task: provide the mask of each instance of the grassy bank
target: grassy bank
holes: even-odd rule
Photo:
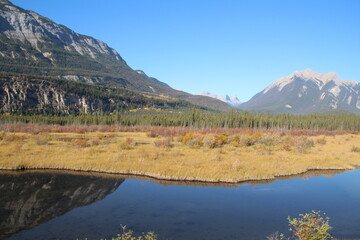
[[[184,128],[174,129],[161,128],[143,129],[127,129],[121,132],[116,131],[110,132],[95,130],[88,132],[81,128],[61,131],[55,127],[47,126],[46,131],[32,131],[36,127],[20,128],[16,131],[8,126],[8,131],[0,132],[0,169],[65,169],[141,175],[170,180],[192,180],[214,182],[236,182],[252,180],[272,179],[277,176],[291,175],[301,173],[311,169],[352,169],[360,164],[360,135],[355,132],[319,132],[295,131],[291,132],[263,131],[251,131],[247,129],[227,130],[197,130]]]

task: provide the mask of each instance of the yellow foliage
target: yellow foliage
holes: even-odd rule
[[[255,133],[251,135],[251,139],[252,138],[254,142],[256,142],[263,137],[264,133],[262,132],[255,132]]]

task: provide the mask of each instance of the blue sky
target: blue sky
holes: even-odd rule
[[[41,0],[11,0],[14,4],[37,12],[80,33],[102,40],[118,51],[132,68],[142,70],[175,88],[192,93],[207,91],[221,95],[226,94],[237,95],[241,101],[246,101],[273,81],[285,75],[289,75],[295,71],[310,68],[320,73],[337,72],[342,79],[346,79],[360,81],[360,0],[354,0],[200,0],[63,0],[59,1]]]

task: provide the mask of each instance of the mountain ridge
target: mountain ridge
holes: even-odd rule
[[[149,77],[145,74],[140,74],[129,67],[124,59],[113,49],[105,43],[101,41],[85,35],[77,33],[70,29],[32,11],[23,9],[14,5],[10,1],[0,0],[0,16],[1,20],[0,33],[0,72],[42,76],[86,83],[91,85],[126,89],[132,91],[158,96],[163,95],[190,102],[194,107],[198,106],[218,111],[230,111],[231,107],[217,100],[191,95],[191,94],[173,89],[168,85],[160,81],[155,78]],[[32,93],[32,95],[38,95],[38,93]],[[16,101],[22,101],[20,97]],[[16,86],[11,87],[16,89]]]
[[[335,110],[343,110],[360,115],[360,83],[352,80],[343,80],[334,72],[323,74],[315,72],[309,69],[301,71],[297,71],[291,75],[279,79],[273,82],[262,91],[257,94],[248,101],[240,105],[240,109],[258,112],[277,113],[285,113],[302,114],[328,112]]]

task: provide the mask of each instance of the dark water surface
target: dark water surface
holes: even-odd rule
[[[115,178],[57,173],[0,174],[0,239],[91,239],[110,238],[120,231],[120,224],[126,225],[137,232],[154,231],[158,234],[160,239],[208,239],[266,239],[267,235],[277,231],[286,232],[288,227],[286,218],[314,210],[325,212],[331,219],[330,223],[334,227],[333,236],[344,239],[360,239],[360,170],[337,174],[313,175],[307,177],[277,180],[271,183],[247,184],[228,186],[197,186],[165,185],[144,180]]]

